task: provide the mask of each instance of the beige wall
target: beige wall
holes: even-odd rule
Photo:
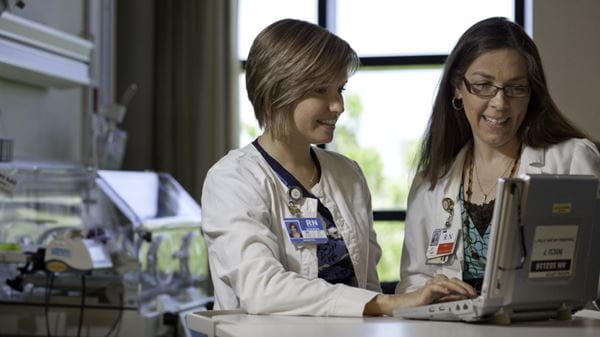
[[[82,111],[84,104],[82,89],[48,89],[0,79],[0,136],[14,139],[14,154],[16,158],[26,159],[80,162],[82,158]]]
[[[533,0],[533,37],[540,51],[549,84],[550,91],[559,107],[572,121],[596,141],[600,140],[600,59],[600,0]]]

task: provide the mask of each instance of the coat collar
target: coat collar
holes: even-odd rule
[[[546,149],[542,148],[536,148],[525,146],[522,152],[520,160],[520,167],[518,171],[519,174],[528,173],[542,173],[542,169],[545,164],[545,155]]]
[[[462,183],[462,174],[464,169],[464,165],[465,159],[471,147],[471,142],[469,142],[460,150],[447,174],[443,178],[441,182],[443,185],[444,197],[448,197],[454,200],[458,195],[459,190]]]
[[[466,157],[471,148],[472,144],[470,141],[460,150],[447,174],[438,183],[442,183],[444,196],[454,199],[458,196],[459,190],[462,183],[462,175],[464,168],[465,157]],[[542,169],[545,164],[545,148],[535,148],[527,146],[524,146],[521,154],[518,172],[517,175],[525,173],[542,173]]]

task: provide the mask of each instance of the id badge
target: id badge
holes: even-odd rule
[[[326,243],[328,239],[325,231],[325,227],[322,219],[317,217],[313,218],[284,218],[283,222],[291,242],[295,244],[317,244]]]
[[[426,254],[428,260],[433,258],[446,257],[446,259],[440,259],[431,261],[431,263],[437,264],[441,264],[446,262],[448,256],[453,254],[456,246],[459,232],[459,229],[445,228],[437,228],[433,230],[431,238]]]

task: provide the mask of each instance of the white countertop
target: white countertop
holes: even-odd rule
[[[390,317],[368,317],[360,318],[338,317],[283,316],[267,315],[249,315],[234,311],[211,311],[192,313],[187,316],[188,327],[209,337],[217,336],[222,337],[260,336],[267,337],[294,336],[302,337],[315,336],[331,337],[336,336],[352,337],[365,336],[373,337],[430,336],[459,337],[478,337],[525,336],[530,337],[587,336],[600,336],[600,312],[588,310],[582,310],[576,314],[572,320],[566,321],[550,320],[546,321],[520,322],[507,326],[458,322],[442,322],[411,320],[406,320]]]

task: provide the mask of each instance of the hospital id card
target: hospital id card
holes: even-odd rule
[[[453,254],[456,246],[459,232],[459,229],[445,228],[437,228],[433,230],[431,238],[426,254],[427,259],[431,259],[436,258]]]
[[[324,224],[321,218],[316,217],[314,218],[299,218],[284,218],[284,226],[292,243],[297,244],[317,244],[326,243],[328,240]]]

